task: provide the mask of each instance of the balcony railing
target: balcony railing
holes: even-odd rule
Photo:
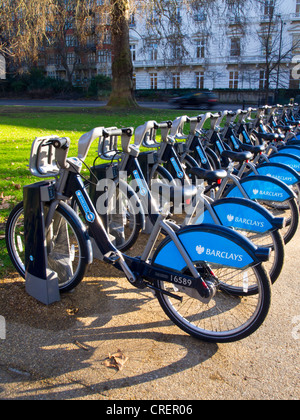
[[[264,55],[260,54],[261,55],[255,54],[257,55],[241,55],[237,57],[215,57],[212,59],[208,59],[204,58],[202,59],[189,57],[184,60],[176,62],[176,59],[161,59],[150,61],[152,60],[136,60],[132,63],[136,69],[146,68],[161,68],[170,67],[174,66],[179,65],[186,67],[197,66],[216,65],[241,64],[248,65],[254,65],[262,63],[265,63],[266,59]],[[282,63],[289,63],[293,57],[287,56],[282,59]]]

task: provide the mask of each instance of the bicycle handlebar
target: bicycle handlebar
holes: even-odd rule
[[[44,145],[50,145],[50,144],[54,146],[54,148],[58,149],[62,149],[65,150],[69,149],[70,145],[70,139],[66,138],[54,138],[56,139],[51,139]]]
[[[105,138],[115,136],[126,136],[131,137],[133,134],[133,128],[131,127],[118,129],[113,127],[114,128],[104,128],[103,131],[103,137]]]
[[[161,131],[162,142],[167,139],[170,129],[172,126],[172,121],[167,121],[159,123],[153,120],[148,122],[136,128],[135,132],[135,136],[134,147],[139,148],[142,143],[144,147],[151,148],[156,148],[160,146],[160,143],[156,141],[156,132],[159,128]]]
[[[172,126],[172,121],[168,121],[160,123],[158,123],[154,121],[153,122],[153,128],[157,130],[158,129],[162,129],[166,128],[170,129]]]

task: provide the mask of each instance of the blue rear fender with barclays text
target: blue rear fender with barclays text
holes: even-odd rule
[[[264,233],[280,229],[284,226],[284,218],[274,217],[272,213],[256,202],[243,198],[225,198],[223,199],[217,200],[211,204],[211,206],[220,223],[224,226],[251,232]],[[203,214],[199,216],[194,224],[206,224],[208,223],[215,224],[214,220],[207,209]]]
[[[300,157],[297,156],[287,151],[283,150],[279,152],[271,155],[268,158],[271,163],[281,163],[288,166],[293,169],[298,173],[300,172]]]
[[[260,175],[269,176],[274,179],[274,178],[279,180],[283,182],[289,186],[294,185],[300,183],[300,176],[296,170],[287,165],[283,163],[267,162],[269,163],[264,163],[257,166],[256,165],[256,169]],[[254,172],[246,174],[248,176],[254,176]]]
[[[249,198],[253,200],[257,200],[277,202],[284,202],[284,201],[296,198],[295,193],[290,189],[288,185],[281,181],[268,176],[258,175],[247,177],[241,179],[240,183],[242,187],[245,191]],[[226,197],[238,197],[243,198],[243,195],[237,186],[234,185],[225,190],[224,195]]]
[[[180,241],[193,263],[205,263],[240,269],[245,269],[250,266],[256,265],[264,261],[268,260],[270,253],[270,248],[258,248],[244,236],[226,227],[208,224],[187,226],[176,232]],[[152,259],[152,265],[172,270],[183,273],[188,266],[175,244],[170,238],[166,238],[158,247]]]
[[[278,148],[278,152],[281,153],[287,153],[300,158],[300,141],[298,145],[289,144],[279,147]],[[271,154],[271,156],[276,154],[276,152],[275,152]]]

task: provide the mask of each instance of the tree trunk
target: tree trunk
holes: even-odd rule
[[[133,68],[130,51],[129,38],[129,9],[128,0],[111,0],[112,9],[111,20],[112,39],[113,47],[112,76],[112,92],[107,105],[117,107],[138,107],[134,97],[133,82]]]

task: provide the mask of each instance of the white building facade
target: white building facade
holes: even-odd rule
[[[257,89],[265,89],[267,83],[269,89],[292,88],[299,89],[299,80],[294,69],[296,64],[300,62],[300,0],[246,0],[242,2],[232,2],[232,6],[222,0],[216,1],[214,7],[209,9],[198,6],[196,2],[189,4],[182,0],[176,1],[176,8],[171,0],[165,0],[166,8],[147,10],[138,7],[132,15],[130,28],[130,45],[134,69],[135,89]]]

